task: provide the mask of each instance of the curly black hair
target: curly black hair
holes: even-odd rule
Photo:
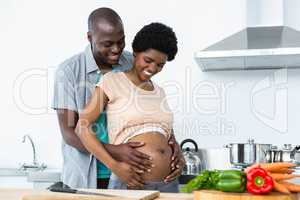
[[[141,52],[145,51],[149,49],[154,49],[166,54],[168,58],[168,62],[174,59],[176,54],[178,50],[177,45],[177,39],[175,34],[171,28],[161,23],[153,23],[146,25],[136,34],[134,39],[132,43],[132,47],[134,52]]]

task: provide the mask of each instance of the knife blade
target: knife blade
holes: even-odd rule
[[[119,197],[115,195],[101,193],[95,192],[91,192],[78,190],[70,188],[63,188],[57,187],[53,187],[48,189],[52,192],[70,193],[74,194],[91,195],[105,196],[108,197]]]

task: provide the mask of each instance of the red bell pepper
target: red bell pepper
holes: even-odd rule
[[[258,167],[251,169],[247,174],[247,188],[248,192],[255,194],[266,194],[272,191],[272,190],[274,186],[274,182],[271,176],[268,175],[267,171],[259,167]]]

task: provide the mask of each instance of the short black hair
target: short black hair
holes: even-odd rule
[[[132,47],[134,52],[141,52],[145,51],[149,49],[154,49],[166,54],[167,54],[168,60],[169,61],[173,60],[178,50],[177,45],[177,39],[173,29],[161,23],[155,22],[144,26],[135,36],[135,37],[132,43]]]
[[[101,7],[91,12],[88,18],[88,31],[94,31],[95,29],[96,24],[101,20],[106,22],[107,23],[114,25],[118,24],[118,23],[122,24],[122,21],[120,17],[115,11],[110,8],[105,7]]]

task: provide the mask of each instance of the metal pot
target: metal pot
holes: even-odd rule
[[[270,161],[271,157],[271,151],[272,145],[270,144],[257,144],[259,143],[255,144],[256,148],[256,162],[259,163],[268,163]]]
[[[296,146],[295,146],[290,155],[290,160],[291,158],[292,162],[298,163],[299,165],[300,161],[300,152],[297,150],[300,150],[300,146],[298,145]]]
[[[284,144],[284,147],[280,150],[277,148],[273,148],[271,152],[272,155],[270,161],[273,162],[299,162],[299,158],[300,152],[298,151],[300,148],[300,146],[296,146],[293,148],[291,144]]]
[[[274,161],[277,162],[292,162],[294,159],[291,158],[293,150],[295,153],[295,150],[293,149],[291,144],[284,144],[284,146],[283,148],[280,152],[277,160]],[[294,152],[293,155],[295,154]]]
[[[230,149],[230,163],[235,166],[240,167],[246,167],[256,162],[256,146],[253,139],[249,139],[247,143],[232,143],[230,144],[225,146],[225,147]]]
[[[180,145],[182,150],[183,155],[186,162],[185,166],[184,166],[182,174],[185,175],[199,175],[202,169],[201,166],[201,160],[199,156],[198,155],[198,146],[196,142],[194,140],[190,139],[184,139],[186,140],[182,141]],[[191,143],[194,145],[195,149],[193,150],[188,147],[184,149],[183,146],[187,143]]]
[[[280,149],[279,151],[277,146],[272,146],[270,150],[269,151],[268,156],[269,154],[268,162],[271,163],[276,162],[276,159],[277,161],[279,156],[280,158]]]

